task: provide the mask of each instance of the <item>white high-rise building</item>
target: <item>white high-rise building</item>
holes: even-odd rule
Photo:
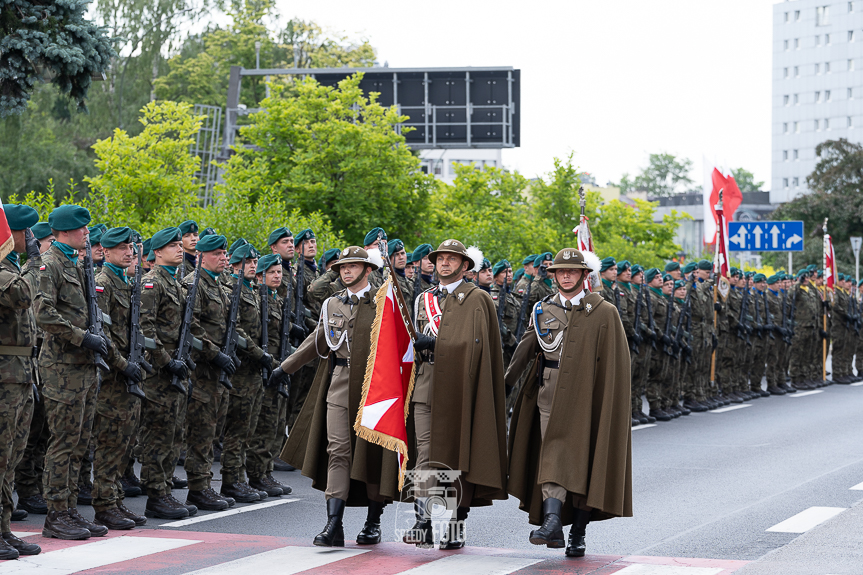
[[[771,203],[787,202],[809,191],[805,180],[817,163],[815,147],[823,141],[845,138],[853,142],[863,142],[863,1],[793,0],[775,4],[773,14],[773,65],[772,182],[770,194]]]

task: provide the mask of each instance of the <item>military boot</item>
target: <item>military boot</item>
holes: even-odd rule
[[[102,511],[95,512],[95,523],[106,527],[110,530],[126,530],[133,529],[136,525],[134,521],[123,514],[117,507],[115,507]]]
[[[4,540],[0,539],[0,560],[15,560],[19,558],[19,551],[11,545]]]
[[[185,479],[179,478],[176,476],[172,476],[172,489],[184,489],[188,487],[188,481]]]
[[[273,477],[271,473],[266,473],[268,474],[264,477],[264,481],[282,490],[282,494],[285,495],[292,493],[292,488],[289,486],[281,483]]]
[[[214,511],[222,511],[228,508],[229,506],[227,501],[216,496],[214,491],[212,495],[205,490],[198,491],[190,490],[187,495],[186,504],[191,504],[200,509]]]
[[[220,490],[220,494],[223,496],[228,496],[242,503],[251,503],[261,501],[257,491],[252,491],[249,489],[243,488],[246,486],[239,482],[234,482],[232,483],[223,483]]]
[[[26,510],[22,509],[13,508],[11,515],[11,521],[24,521],[28,517],[28,513]]]
[[[38,544],[29,543],[19,538],[10,532],[11,533],[2,533],[2,539],[4,542],[18,551],[19,555],[37,555],[41,552],[41,548]]]
[[[32,514],[48,514],[47,504],[41,494],[35,494],[37,495],[28,496],[23,498],[19,498],[17,506],[22,509],[23,509]]]
[[[366,521],[361,531],[357,536],[356,540],[357,544],[364,545],[377,544],[381,542],[381,527],[380,529],[381,518],[385,505],[384,503],[373,501],[369,501]]]
[[[294,471],[297,469],[285,462],[280,458],[276,457],[273,461],[274,470],[278,471],[289,472]]]
[[[92,492],[93,486],[90,481],[85,480],[79,483],[78,488],[77,503],[83,505],[92,505]]]
[[[77,522],[73,522],[67,510],[62,511],[50,510],[47,514],[43,527],[42,536],[48,538],[52,537],[64,540],[82,540],[89,539],[91,535],[90,531],[78,525]]]
[[[536,545],[545,545],[549,548],[561,548],[565,546],[564,535],[563,535],[561,518],[560,518],[563,502],[555,498],[548,498],[543,501],[542,510],[544,519],[542,524],[538,529],[531,531],[529,539],[530,543]]]
[[[455,518],[450,520],[439,544],[439,550],[455,550],[463,548],[466,541],[465,526],[465,522],[469,511],[469,507],[463,507],[459,506],[456,511]]]
[[[108,532],[108,527],[101,525],[99,525],[84,518],[75,507],[71,507],[68,511],[71,521],[80,526],[90,531],[91,535],[95,537],[105,536]]]
[[[250,477],[248,483],[251,488],[258,491],[264,491],[271,497],[278,497],[282,495],[282,491],[281,489],[267,483],[263,477],[259,478],[254,478]]]
[[[142,526],[146,524],[147,520],[145,516],[138,515],[133,512],[126,507],[122,501],[119,501],[117,505],[118,510],[126,517],[130,519],[134,522],[136,526]]]
[[[236,503],[236,500],[230,497],[221,495],[215,492],[212,488],[211,486],[204,490],[210,497],[217,499],[221,499],[227,502],[229,507],[233,507]]]
[[[144,516],[163,519],[182,519],[189,516],[188,510],[181,504],[168,495],[164,495],[157,497],[149,497],[146,504]]]
[[[344,531],[342,522],[346,501],[341,499],[332,498],[327,500],[327,509],[328,521],[323,531],[315,537],[313,543],[317,546],[334,547],[344,547]]]
[[[772,395],[785,395],[786,391],[785,390],[773,385],[767,387],[767,392]]]
[[[130,466],[124,475],[119,479],[124,492],[125,497],[135,497],[141,495],[143,492],[140,481],[135,474],[133,469]]]
[[[168,496],[171,501],[178,505],[185,507],[189,513],[189,517],[193,516],[197,513],[198,509],[195,505],[188,503],[183,503],[178,500],[172,494],[168,495]],[[215,492],[212,493],[215,494]]]
[[[571,528],[565,553],[567,557],[584,557],[586,548],[585,534],[586,536],[586,527],[589,522],[590,512],[579,509],[575,509],[575,516],[573,524]]]
[[[655,409],[650,409],[650,416],[659,421],[667,422],[672,420],[672,416],[663,410],[659,408]]]
[[[434,536],[432,528],[432,522],[430,517],[431,511],[428,507],[428,498],[421,498],[417,497],[414,504],[416,519],[414,526],[403,536],[403,543],[414,544],[420,548],[434,548]]]

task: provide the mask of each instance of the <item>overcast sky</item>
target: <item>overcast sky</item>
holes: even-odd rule
[[[694,160],[693,180],[702,182],[702,155],[731,167],[746,167],[770,188],[771,64],[772,7],[778,0],[623,0],[509,1],[439,0],[432,2],[329,0],[294,2],[279,0],[279,8],[285,18],[296,16],[355,37],[366,37],[378,51],[379,61],[392,67],[512,66],[521,70],[521,148],[503,151],[504,164],[531,177],[551,170],[553,157],[575,152],[576,163],[603,184],[646,165],[649,153],[667,152]]]

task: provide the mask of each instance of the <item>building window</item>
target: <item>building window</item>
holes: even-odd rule
[[[788,152],[789,151],[785,150],[783,152],[783,161],[787,161],[788,159]]]
[[[821,6],[816,8],[816,26],[825,26],[829,24],[829,6]],[[795,20],[799,19],[799,11],[795,11]]]
[[[848,4],[848,12],[850,13],[854,11],[854,6],[853,1],[849,1]]]
[[[825,93],[825,100],[826,102],[830,102],[831,100],[831,92],[830,90],[826,90]]]
[[[787,134],[789,129],[789,126],[787,122],[786,122],[784,123],[783,124],[783,133]]]
[[[789,42],[788,40],[784,40],[783,43],[784,50],[787,51],[789,50]]]
[[[852,129],[853,125],[852,117],[848,116],[850,117],[847,117],[847,127]]]
[[[815,94],[815,101],[816,103],[820,103],[821,101],[821,93],[820,91],[816,91]]]
[[[793,185],[796,187],[800,186],[799,185],[799,179],[798,177],[794,177],[793,180]]]
[[[800,10],[796,10],[794,14],[794,17],[795,21],[799,21],[800,19]]]
[[[795,49],[799,49],[800,45],[800,41],[799,38],[794,40],[794,47]]]
[[[784,188],[788,188],[789,186],[789,179],[787,178],[783,178],[783,186]]]
[[[789,75],[789,71],[787,67],[785,67],[783,71],[783,76],[784,78],[788,78]]]
[[[847,91],[847,98],[849,99],[853,99],[853,88],[848,88]]]
[[[788,95],[784,95],[783,98],[783,104],[784,106],[788,106],[789,104],[789,97]]]
[[[848,68],[846,68],[850,71],[853,71],[854,69],[854,60],[852,59],[848,59],[847,64]]]
[[[830,129],[830,123],[829,119],[825,119],[824,122],[824,130],[829,131]]]
[[[799,126],[799,122],[795,121],[794,124],[794,131],[795,133],[799,133],[800,131]]]
[[[848,42],[853,42],[854,40],[854,32],[853,30],[849,30],[848,33]]]
[[[795,77],[799,77],[799,68],[800,67],[796,66],[794,68],[794,75]]]
[[[817,119],[815,119],[814,122],[814,127],[815,131],[820,131],[820,121]],[[795,159],[797,159],[796,157],[796,153],[795,155]]]
[[[793,158],[796,162],[799,158],[799,154],[797,149],[793,150]]]
[[[826,73],[830,73],[831,70],[829,61],[824,64],[824,72]]]
[[[816,46],[820,46],[821,44],[821,37],[820,35],[816,35],[815,38],[815,44]]]
[[[831,38],[830,34],[825,34],[825,45],[830,45],[831,43]]]
[[[820,75],[821,67],[819,63],[816,63],[815,66],[815,73],[816,75]]]
[[[790,17],[789,12],[785,12],[784,15],[784,22],[787,23],[790,21]]]
[[[799,105],[799,94],[794,94],[794,105]]]

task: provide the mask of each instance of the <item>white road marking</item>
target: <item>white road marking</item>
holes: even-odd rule
[[[688,567],[684,566],[673,566],[634,564],[616,572],[616,575],[716,575],[723,572],[723,568]]]
[[[858,381],[860,382],[857,382],[850,384],[850,388],[851,387],[863,386],[863,381]]]
[[[860,483],[850,488],[850,490],[856,490],[863,491],[863,483]]]
[[[339,548],[290,546],[265,552],[187,573],[184,575],[242,575],[246,574],[253,575],[269,572],[276,572],[280,575],[289,575],[323,566],[362,554],[368,551]]]
[[[168,527],[170,528],[181,527],[231,516],[294,502],[301,500],[298,498],[290,499],[278,499],[248,506],[245,506],[214,513],[162,524],[158,527]]]
[[[198,540],[146,537],[121,536],[49,552],[34,556],[22,556],[16,561],[10,561],[0,564],[0,574],[68,575],[142,557],[153,554],[171,550],[198,543]]]
[[[803,397],[823,393],[824,390],[811,390],[813,391],[800,392],[793,394],[790,395],[790,397],[795,398]]]
[[[710,411],[707,413],[715,413],[713,414],[723,413],[753,406],[749,403],[743,403],[741,404],[737,404]]]
[[[644,424],[636,426],[635,426],[631,428],[634,432],[636,430],[649,428],[658,426],[656,425],[658,424]]]
[[[847,508],[831,507],[819,507],[815,506],[807,509],[766,530],[770,532],[795,533],[803,533],[843,512]]]
[[[536,559],[513,557],[470,555],[452,555],[399,573],[398,575],[451,575],[455,573],[469,573],[473,575],[505,575],[543,561],[543,559]]]
[[[37,535],[41,535],[41,533],[39,532],[14,532],[13,530],[12,534],[19,538],[23,538]]]

